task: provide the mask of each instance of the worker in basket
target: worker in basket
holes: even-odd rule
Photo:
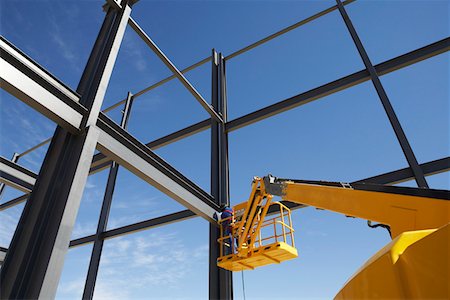
[[[232,246],[233,248],[233,242],[232,231],[234,223],[234,213],[233,209],[226,205],[222,204],[220,207],[220,214],[214,213],[214,219],[218,221],[223,220],[221,224],[222,225],[223,233],[223,237],[229,236],[228,237],[230,238],[224,239],[224,243],[225,247],[224,250],[224,255],[228,255],[232,253],[233,251]]]

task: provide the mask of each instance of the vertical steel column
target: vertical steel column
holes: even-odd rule
[[[12,162],[16,163],[20,157],[19,153],[14,153],[12,158],[11,159]],[[0,183],[0,199],[1,199],[5,185],[4,183]]]
[[[92,251],[82,299],[92,299],[93,297],[98,271],[101,256],[104,242],[103,235],[107,228],[107,223],[109,215],[115,186],[119,168],[119,165],[115,162],[110,163],[110,169],[104,195],[104,197],[97,229],[95,237],[93,249]],[[132,93],[128,92],[127,98],[124,107],[121,123],[122,128],[126,129],[131,110],[133,99]]]
[[[370,74],[372,82],[381,101],[389,120],[398,140],[409,165],[414,175],[415,180],[420,188],[429,188],[422,170],[418,163],[416,158],[404,132],[386,93],[382,85],[378,75],[370,60],[368,55],[343,5],[340,0],[336,0],[339,11],[352,38],[363,61],[366,68]]]
[[[225,124],[227,121],[227,100],[226,83],[225,60],[222,54],[220,52],[219,59],[219,80],[220,92],[218,113],[222,115],[223,122],[219,123],[218,129],[220,153],[220,203],[223,204],[230,205],[229,192],[229,171],[228,148],[228,134],[225,128]],[[220,291],[222,299],[233,299],[233,281],[232,272],[220,269],[221,291]]]
[[[226,158],[227,156],[224,147],[224,123],[219,123],[216,119],[211,119],[211,192],[217,204],[229,204],[228,197],[228,181],[226,176],[228,167]],[[209,299],[233,299],[232,280],[232,276],[231,272],[217,267],[217,259],[219,255],[219,247],[217,240],[220,236],[220,232],[217,226],[210,224],[210,240],[209,271]],[[214,109],[220,113],[223,113],[222,109],[225,102],[220,99],[222,95],[221,89],[222,79],[220,75],[219,60],[217,52],[213,49],[212,56],[212,105]]]
[[[95,124],[112,71],[131,11],[128,1],[122,1],[122,10],[117,10],[109,8],[99,34],[77,90],[82,96],[79,102],[86,107],[88,112],[84,117],[84,126],[79,134],[75,135],[70,133],[58,126],[53,137],[37,179],[36,183],[22,214],[1,270],[0,285],[0,299],[41,299],[54,298],[68,248],[73,227],[97,142],[99,133],[97,128],[91,125]]]
[[[220,171],[221,175],[221,203],[228,205],[230,205],[229,192],[229,168],[228,145],[228,134],[226,131],[225,124],[227,121],[227,100],[226,77],[226,72],[225,61],[224,57],[221,52],[219,55],[219,68],[220,92],[219,111],[222,115],[223,123],[219,123],[219,128],[220,158],[221,167]]]

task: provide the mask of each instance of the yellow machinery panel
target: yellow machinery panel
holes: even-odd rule
[[[449,299],[449,293],[450,281],[449,277],[450,261],[450,223],[438,230],[421,230],[402,233],[365,263],[347,283],[334,299]]]
[[[235,271],[252,270],[257,267],[264,266],[269,264],[278,263],[298,257],[297,249],[283,242],[276,243],[260,247],[253,249],[250,254],[246,257],[240,257],[236,254],[232,254],[222,257],[217,260],[217,264],[218,266],[230,271]]]

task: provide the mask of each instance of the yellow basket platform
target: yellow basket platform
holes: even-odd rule
[[[283,242],[278,242],[276,243],[270,244],[253,249],[250,254],[246,257],[240,257],[236,254],[232,254],[225,256],[219,257],[217,260],[217,265],[222,268],[231,271],[253,270],[254,268],[274,263],[278,263],[298,257],[297,249]]]

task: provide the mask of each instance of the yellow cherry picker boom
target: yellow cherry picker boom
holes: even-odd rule
[[[252,182],[252,189],[248,201],[233,206],[234,215],[227,219],[219,220],[219,225],[226,224],[232,228],[227,231],[221,228],[222,235],[218,240],[220,247],[220,256],[217,260],[218,266],[231,271],[251,270],[269,264],[281,262],[298,257],[294,239],[294,228],[292,222],[290,209],[285,205],[289,202],[344,214],[346,216],[368,220],[369,227],[382,226],[389,230],[392,240],[364,264],[348,281],[337,295],[335,299],[365,299],[369,298],[384,299],[449,299],[450,245],[450,191],[440,190],[390,186],[371,184],[297,180],[276,178],[270,175],[262,178],[255,177]],[[280,196],[283,202],[273,200],[275,196]],[[229,236],[224,236],[224,232],[231,232]],[[370,225],[375,221],[378,225]]]

